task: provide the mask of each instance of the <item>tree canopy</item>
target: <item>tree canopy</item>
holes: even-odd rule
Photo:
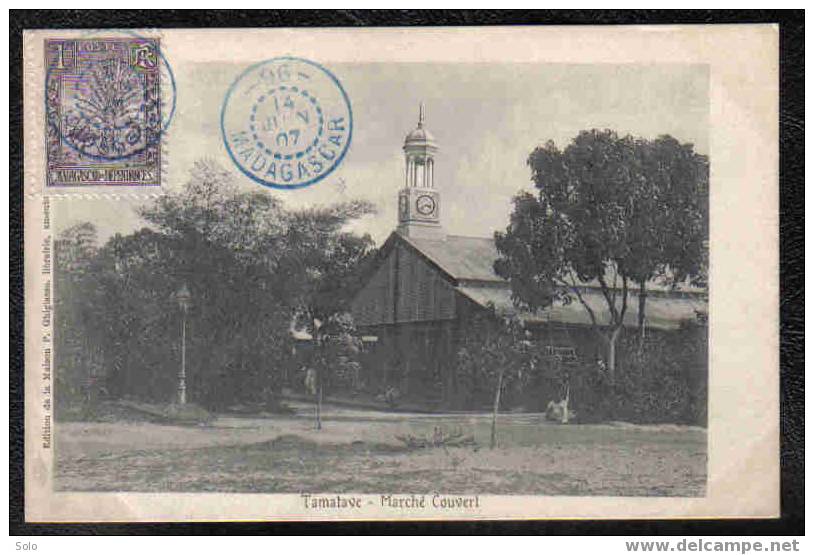
[[[507,231],[496,233],[496,245],[501,256],[495,263],[495,271],[510,282],[515,302],[535,310],[547,307],[557,298],[567,303],[575,299],[581,303],[608,348],[607,365],[612,378],[616,365],[616,344],[628,307],[631,285],[639,285],[639,324],[643,325],[645,317],[646,283],[658,278],[675,286],[689,278],[697,278],[703,274],[708,228],[708,162],[706,157],[696,153],[691,145],[681,144],[672,137],[663,136],[651,141],[620,135],[610,130],[583,131],[562,151],[552,141],[535,149],[527,159],[537,194],[521,192],[514,199],[514,208]],[[607,309],[604,322],[583,296],[587,284],[599,289]]]
[[[57,242],[58,272],[66,276],[57,297],[75,305],[82,314],[68,314],[56,324],[61,332],[85,337],[88,345],[98,346],[100,363],[110,395],[132,395],[157,400],[171,401],[180,358],[179,347],[181,312],[174,294],[185,284],[192,295],[187,328],[188,388],[191,400],[212,407],[237,400],[258,397],[279,387],[280,376],[291,355],[291,328],[299,321],[340,320],[349,300],[346,285],[353,284],[355,267],[373,251],[373,239],[345,231],[345,224],[373,210],[366,202],[352,202],[307,210],[287,210],[276,197],[264,191],[243,192],[236,189],[231,174],[210,161],[196,162],[188,182],[179,192],[164,194],[138,211],[149,226],[127,235],[115,235],[99,248],[88,223],[63,232]]]

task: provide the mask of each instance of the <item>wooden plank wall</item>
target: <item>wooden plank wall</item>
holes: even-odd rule
[[[455,318],[455,289],[436,269],[420,256],[402,245],[396,245],[354,300],[352,307],[355,322],[358,327],[363,327],[387,324],[429,321],[451,320]]]

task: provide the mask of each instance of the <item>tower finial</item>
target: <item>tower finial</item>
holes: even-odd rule
[[[419,116],[418,127],[423,127],[423,125],[425,117],[425,110],[424,103],[423,100],[420,104]]]

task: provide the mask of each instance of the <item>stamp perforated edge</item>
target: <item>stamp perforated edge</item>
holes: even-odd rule
[[[45,132],[45,89],[46,85],[45,46],[46,40],[54,38],[35,31],[23,31],[23,110],[25,122],[35,122],[24,126],[23,193],[25,199],[34,199],[46,196],[54,200],[93,200],[98,199],[121,200],[149,200],[162,196],[170,168],[170,153],[169,146],[172,120],[177,109],[177,93],[174,73],[166,52],[166,41],[161,29],[154,28],[136,29],[94,29],[60,31],[58,38],[109,37],[127,36],[157,39],[160,45],[160,57],[167,70],[170,83],[162,82],[161,87],[172,86],[169,116],[165,122],[163,117],[159,144],[160,160],[159,167],[159,185],[124,184],[120,185],[91,185],[48,187],[47,182],[47,153]]]

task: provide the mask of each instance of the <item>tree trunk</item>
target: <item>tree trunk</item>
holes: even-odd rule
[[[642,281],[639,286],[638,311],[638,326],[640,331],[644,328],[645,318],[645,311],[647,295],[646,290],[646,282]]]
[[[641,355],[644,346],[645,332],[646,299],[647,301],[646,282],[642,281],[639,288],[638,309],[638,321],[639,343],[639,351]]]
[[[317,371],[317,380],[316,405],[316,429],[321,431],[321,416],[322,394],[322,381],[320,376],[321,372]]]
[[[566,392],[565,397],[563,403],[563,411],[561,419],[561,424],[568,424],[569,420],[569,411],[570,389],[570,383],[566,383]]]
[[[315,416],[316,422],[315,424],[316,430],[321,430],[321,416],[322,394],[322,378],[323,368],[320,366],[325,362],[324,353],[324,342],[319,335],[316,320],[311,311],[312,333],[312,337],[316,344],[317,350],[319,354],[317,364],[312,365],[315,371],[316,384],[315,399]]]
[[[616,375],[617,349],[617,341],[623,327],[620,326],[615,328],[608,339],[608,354],[607,367],[609,382],[614,383]]]
[[[499,408],[503,379],[504,373],[502,369],[498,375],[498,379],[493,409],[493,414],[491,430],[490,447],[492,449],[496,448],[497,434],[497,416]]]

